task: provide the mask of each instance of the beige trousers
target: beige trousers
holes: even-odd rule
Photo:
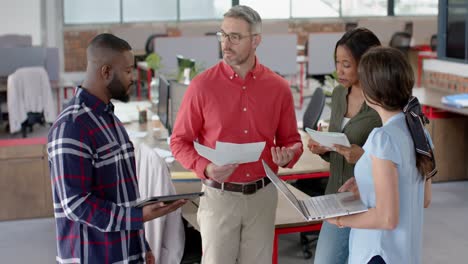
[[[202,264],[266,264],[272,262],[272,252],[274,233],[274,227],[277,203],[277,192],[275,186],[271,183],[252,195],[246,195],[239,193],[220,190],[203,185],[202,189],[206,194],[201,198],[197,216],[202,239]]]

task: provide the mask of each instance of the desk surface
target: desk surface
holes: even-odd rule
[[[295,227],[317,223],[322,221],[307,222],[303,217],[291,204],[285,197],[282,193],[278,192],[278,201],[276,213],[275,226],[276,228]],[[198,209],[199,199],[189,202],[182,207],[183,217],[192,225],[199,231],[196,214]],[[176,182],[175,185],[177,192],[195,192],[200,191],[201,187],[201,182]],[[288,188],[295,194],[298,199],[304,199],[308,197],[307,195],[295,188],[289,184],[287,184]]]
[[[413,88],[413,95],[416,96],[421,104],[424,105],[436,108],[450,112],[468,116],[468,108],[457,108],[448,106],[441,103],[442,97],[451,94],[448,92],[440,91],[435,89],[425,88]]]

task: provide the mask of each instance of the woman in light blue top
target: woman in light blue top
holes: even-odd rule
[[[423,127],[426,120],[422,113],[417,99],[411,96],[414,83],[414,75],[410,65],[401,52],[392,48],[377,47],[369,50],[361,59],[358,70],[364,96],[368,105],[376,110],[382,120],[383,126],[372,131],[363,147],[364,153],[355,166],[355,177],[346,182],[338,191],[353,191],[369,209],[366,213],[329,219],[328,222],[341,227],[351,227],[349,246],[349,264],[376,263],[421,264],[423,213],[423,207],[429,206],[431,193],[430,188],[431,182],[430,178],[436,173],[430,140]]]

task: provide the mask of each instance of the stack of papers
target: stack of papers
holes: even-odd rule
[[[455,107],[460,108],[468,107],[468,95],[467,93],[463,93],[461,94],[457,94],[449,95],[442,97],[441,101],[443,104]]]
[[[199,155],[200,155],[207,159],[216,165],[221,166],[231,164],[240,164],[258,161],[261,154],[265,146],[265,142],[248,143],[244,144],[240,144],[221,142],[217,141],[215,149],[210,148],[200,144],[198,142],[194,142],[194,146]]]
[[[351,146],[347,137],[344,133],[332,132],[328,132],[318,131],[307,128],[306,127],[306,131],[314,141],[318,142],[321,145],[329,148],[334,151],[337,149],[333,146],[336,145],[342,145],[347,147]]]

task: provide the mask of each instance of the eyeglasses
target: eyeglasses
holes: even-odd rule
[[[219,31],[221,32],[217,32],[216,34],[218,41],[223,42],[227,39],[228,39],[231,44],[235,45],[239,44],[242,39],[253,36],[259,35],[260,34],[255,34],[243,35],[235,33],[227,34],[225,32]]]

